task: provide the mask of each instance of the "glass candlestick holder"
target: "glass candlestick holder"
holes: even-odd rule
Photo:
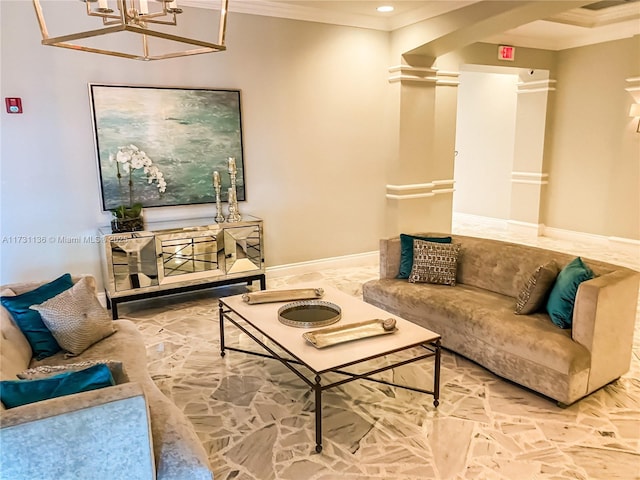
[[[215,221],[218,223],[222,223],[226,220],[222,212],[221,199],[220,193],[221,189],[221,188],[219,184],[218,185],[213,188],[215,188],[216,204],[216,212]]]

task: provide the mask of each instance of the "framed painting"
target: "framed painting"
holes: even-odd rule
[[[230,183],[229,158],[235,158],[237,200],[245,200],[245,184],[240,94],[239,90],[106,85],[89,84],[102,203],[104,211],[112,210],[122,205],[131,206],[138,202],[144,207],[187,205],[216,202],[212,174],[217,171],[220,177],[222,201],[227,201]]]

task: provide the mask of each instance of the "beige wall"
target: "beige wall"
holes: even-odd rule
[[[387,165],[390,156],[391,94],[387,80],[388,34],[378,31],[230,13],[227,38],[228,52],[148,63],[42,46],[31,1],[1,1],[1,95],[23,97],[24,115],[2,115],[1,186],[1,234],[6,241],[1,246],[1,283],[56,276],[67,271],[100,274],[98,244],[69,245],[57,240],[59,236],[79,237],[94,235],[98,226],[109,222],[109,215],[101,212],[87,83],[106,83],[234,88],[241,89],[248,202],[240,202],[240,213],[257,215],[265,220],[266,265],[271,266],[377,250],[383,230]],[[215,205],[146,209],[146,220],[206,216],[213,220]],[[77,0],[54,2],[58,15],[84,8]],[[195,29],[202,34],[205,25],[200,18]],[[13,238],[25,237],[29,243],[16,243]]]
[[[265,218],[267,264],[273,266],[376,250],[389,210],[385,189],[403,146],[398,144],[399,96],[396,87],[388,83],[388,66],[400,63],[391,53],[391,34],[377,31],[238,14],[229,15],[228,52],[150,63],[138,62],[41,46],[31,1],[3,0],[0,4],[0,96],[23,97],[24,115],[0,114],[0,235],[0,283],[50,277],[66,272],[100,274],[98,258],[101,246],[94,243],[70,244],[59,241],[60,236],[79,238],[96,234],[96,226],[108,223],[109,215],[101,211],[87,83],[105,83],[234,88],[242,89],[247,191],[248,201],[240,204],[240,212]],[[627,114],[631,100],[623,79],[639,75],[638,38],[558,53],[532,49],[518,49],[516,65],[554,70],[558,58],[558,106],[549,124],[554,126],[549,162],[552,187],[546,214],[552,227],[639,239],[638,224],[638,136]],[[464,63],[497,64],[495,45],[476,44],[438,59],[436,67],[453,70]],[[213,205],[147,210],[147,220],[214,216]],[[432,178],[447,178],[454,160],[441,161],[454,146],[437,149]],[[438,113],[450,104],[447,125],[455,123],[455,90],[448,91],[436,99]],[[53,2],[58,18],[79,7],[77,0]],[[192,25],[197,32],[205,28],[204,11]]]
[[[626,79],[640,76],[640,36],[631,38],[556,52],[524,48],[517,49],[515,62],[509,66],[548,70],[550,79],[557,81],[554,92],[549,92],[549,109],[546,121],[544,155],[542,172],[549,174],[549,184],[542,189],[540,220],[548,227],[609,237],[619,237],[636,241],[640,241],[640,134],[635,132],[636,122],[627,116],[633,97],[624,89],[630,86]],[[479,43],[437,58],[436,64],[439,68],[455,70],[466,64],[505,65],[496,59],[497,46]]]
[[[557,91],[555,95],[554,134],[550,149],[548,198],[545,215],[545,223],[552,227],[607,236],[640,239],[640,134],[635,133],[635,124],[628,115],[633,98],[625,90],[629,85],[624,79],[640,76],[640,37],[622,40],[558,52]]]

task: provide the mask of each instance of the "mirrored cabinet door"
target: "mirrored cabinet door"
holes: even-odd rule
[[[113,270],[113,276],[112,280],[116,291],[124,291],[139,288],[154,286],[158,285],[158,277],[154,236],[145,236],[143,237],[134,237],[116,240],[111,240],[108,244],[111,256],[111,262]]]
[[[228,274],[247,272],[262,269],[261,233],[259,224],[249,226],[224,228],[224,245],[226,272]]]
[[[177,279],[184,280],[210,275],[219,275],[224,273],[219,266],[224,264],[223,245],[218,242],[218,231],[199,232],[195,235],[191,233],[181,233],[159,234],[156,238],[157,249],[160,253],[158,260],[158,269],[160,273],[160,283],[172,282]]]

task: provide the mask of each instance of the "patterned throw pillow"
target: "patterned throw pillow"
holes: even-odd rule
[[[411,273],[408,280],[412,283],[429,283],[455,286],[456,282],[457,260],[461,245],[459,244],[443,244],[424,241],[416,239],[414,242],[414,258]]]
[[[404,234],[400,234],[401,254],[400,259],[399,272],[396,278],[403,279],[408,279],[412,269],[413,261],[414,240],[416,239],[433,242],[452,244],[452,236],[440,237],[426,237]]]
[[[86,278],[82,278],[70,289],[39,305],[33,305],[31,308],[39,312],[44,323],[62,348],[73,355],[78,355],[95,343],[115,332],[113,323],[108,313],[102,306],[87,283]]]
[[[25,380],[33,380],[40,379],[66,372],[73,372],[82,370],[100,364],[105,364],[110,370],[116,384],[128,383],[129,379],[126,373],[122,362],[110,360],[91,360],[63,365],[44,365],[31,368],[18,373],[17,378]]]
[[[559,268],[556,262],[552,260],[546,264],[538,266],[534,272],[529,278],[518,294],[515,311],[516,314],[529,314],[538,311],[543,305],[549,292],[555,281],[559,271]]]

